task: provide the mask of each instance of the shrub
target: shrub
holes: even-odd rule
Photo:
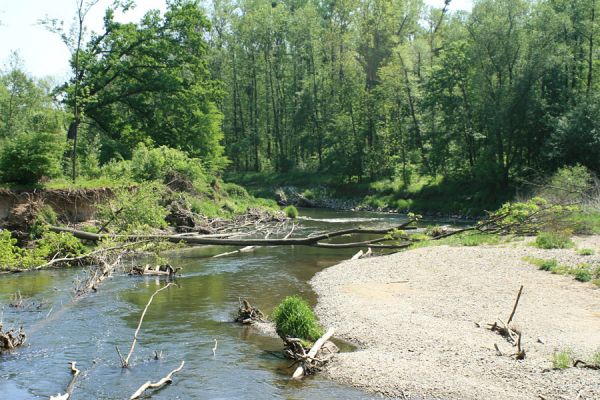
[[[577,269],[572,273],[577,281],[584,282],[588,282],[592,280],[592,275],[589,270],[585,269]]]
[[[574,166],[567,166],[560,168],[553,174],[548,183],[543,189],[541,196],[553,202],[562,204],[580,202],[587,199],[587,196],[593,188],[593,177],[589,169],[581,165]]]
[[[61,136],[48,133],[26,133],[16,135],[13,139],[9,139],[2,144],[0,151],[0,168],[1,178],[4,182],[27,185],[36,184],[44,177],[55,178],[61,176],[61,161],[64,149],[65,143]]]
[[[577,254],[584,256],[589,256],[594,254],[595,253],[593,249],[581,249],[577,251]]]
[[[52,257],[71,257],[81,255],[85,249],[82,243],[70,233],[63,233],[45,232],[41,238],[35,242],[35,246],[29,249],[24,249],[17,246],[17,240],[12,238],[11,234],[7,229],[0,232],[0,269],[9,270],[19,268],[31,268],[42,264]]]
[[[47,230],[47,225],[56,225],[58,218],[56,213],[53,208],[49,205],[43,205],[36,216],[35,220],[31,226],[29,234],[32,239],[38,238],[42,236]]]
[[[21,255],[23,250],[16,246],[17,240],[13,238],[10,231],[6,230],[0,230],[0,269],[10,269],[16,267],[20,264]]]
[[[232,183],[223,183],[222,188],[229,196],[236,197],[244,198],[249,197],[249,195],[245,188],[236,184]]]
[[[306,301],[296,296],[288,296],[274,310],[272,316],[276,326],[277,333],[282,337],[291,337],[311,341],[317,340],[323,333],[323,329],[319,324],[313,312]]]
[[[544,260],[540,262],[539,269],[541,270],[548,271],[552,271],[557,269],[558,265],[558,263],[556,259],[552,259],[550,260]]]
[[[133,152],[132,159],[132,174],[134,179],[139,182],[156,180],[163,182],[171,175],[180,175],[190,180],[200,190],[207,188],[207,177],[203,165],[199,159],[191,158],[184,152],[164,146],[149,149],[141,142]]]
[[[287,217],[290,218],[294,219],[298,217],[299,213],[296,207],[295,207],[291,205],[286,207],[283,210]]]
[[[165,187],[157,183],[140,184],[137,188],[129,190],[125,188],[116,190],[114,197],[99,207],[98,213],[101,220],[105,223],[110,222],[120,232],[141,232],[146,231],[152,228],[166,228],[167,226],[165,219],[168,213],[165,207],[160,205],[165,193]]]
[[[563,350],[561,351],[555,351],[553,355],[552,361],[554,369],[565,369],[571,367],[573,362],[572,355],[572,350]]]
[[[570,236],[567,232],[561,231],[563,232],[541,232],[537,235],[535,243],[536,246],[543,249],[560,249],[569,248],[574,246],[574,244],[570,238]]]
[[[53,232],[47,232],[40,239],[35,242],[36,250],[39,254],[43,254],[44,257],[75,257],[84,253],[85,248],[81,241],[70,233],[66,232],[57,233]]]

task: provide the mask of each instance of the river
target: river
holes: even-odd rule
[[[230,249],[222,247],[201,247],[174,251],[167,256],[175,267],[184,267],[176,281],[178,285],[156,296],[145,318],[129,369],[122,369],[114,346],[119,346],[124,354],[128,350],[141,313],[150,295],[165,282],[163,277],[130,277],[124,274],[117,274],[103,283],[98,291],[72,303],[73,280],[83,275],[81,269],[54,270],[0,276],[0,301],[4,327],[23,325],[28,335],[27,345],[12,352],[0,355],[0,399],[43,399],[64,391],[70,379],[68,361],[75,361],[83,374],[77,382],[72,399],[126,399],[147,380],[157,381],[185,360],[185,368],[174,376],[174,383],[153,394],[154,399],[358,399],[372,398],[367,393],[337,384],[318,375],[299,382],[290,381],[289,361],[278,359],[267,351],[281,351],[282,342],[258,332],[255,328],[240,326],[231,322],[240,297],[247,298],[254,305],[269,313],[287,295],[298,294],[314,305],[316,300],[308,282],[317,272],[351,256],[357,249],[323,249],[281,246],[257,249],[253,252],[218,258],[209,257]],[[342,212],[327,210],[302,210],[295,236],[303,236],[313,231],[334,230],[356,225],[379,227],[405,222],[404,216],[369,212]],[[27,303],[33,301],[37,306],[22,308],[10,307],[11,297],[18,289]],[[160,360],[153,359],[155,351],[162,352]],[[215,338],[218,343],[215,357],[212,351]]]

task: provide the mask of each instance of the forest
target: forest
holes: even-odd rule
[[[562,1],[476,0],[471,12],[449,10],[450,0],[443,9],[433,8],[418,0],[289,0],[218,0],[208,3],[189,0],[170,0],[167,12],[149,11],[139,23],[115,23],[114,12],[132,6],[132,2],[116,2],[106,11],[103,32],[88,32],[85,15],[96,2],[80,2],[70,30],[60,21],[49,19],[41,21],[51,33],[58,34],[71,51],[71,79],[63,83],[29,77],[15,52],[0,78],[0,179],[8,185],[29,185],[52,180],[121,180],[136,147],[169,147],[197,160],[208,175],[226,175],[244,182],[244,176],[299,174],[325,183],[353,185],[384,193],[445,187],[445,195],[469,194],[462,200],[487,205],[509,199],[523,181],[537,181],[564,165],[581,165],[596,173],[600,168],[600,104],[595,0]]]

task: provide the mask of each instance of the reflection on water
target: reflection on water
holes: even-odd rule
[[[0,300],[3,326],[23,325],[29,336],[27,347],[0,356],[0,399],[22,399],[45,398],[65,390],[70,378],[68,361],[76,361],[84,374],[77,383],[72,399],[126,399],[145,381],[158,379],[177,366],[182,359],[186,361],[185,368],[175,376],[175,383],[152,396],[157,399],[263,399],[270,398],[293,399],[369,399],[367,393],[339,385],[318,376],[299,382],[290,381],[289,362],[277,358],[267,352],[281,350],[281,340],[263,335],[252,328],[239,326],[230,322],[242,296],[268,313],[288,294],[299,294],[314,304],[316,299],[307,282],[315,273],[352,255],[356,249],[331,250],[297,246],[259,248],[255,252],[214,259],[209,256],[229,250],[225,248],[205,247],[178,251],[168,255],[172,264],[184,268],[175,288],[160,293],[154,300],[145,318],[130,369],[121,369],[115,346],[127,352],[141,312],[151,294],[164,283],[163,278],[116,276],[104,283],[99,291],[73,303],[71,297],[73,281],[82,270],[47,271],[0,276]],[[294,235],[303,236],[310,232],[340,229],[358,224],[370,227],[397,224],[405,220],[401,216],[376,213],[358,213],[317,210],[305,210]],[[11,295],[18,290],[25,297],[43,305],[39,308],[18,310],[8,306]],[[215,338],[218,342],[216,357],[211,353]],[[156,350],[164,356],[158,361],[153,359]]]

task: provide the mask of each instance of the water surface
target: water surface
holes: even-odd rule
[[[241,296],[268,313],[287,295],[299,294],[313,304],[317,301],[308,283],[315,273],[351,256],[357,249],[330,250],[299,246],[258,248],[255,252],[219,258],[210,256],[233,249],[222,247],[201,247],[169,253],[170,263],[184,268],[176,281],[178,285],[156,296],[146,316],[129,369],[122,369],[115,349],[118,345],[124,354],[128,351],[140,315],[150,295],[165,283],[165,278],[128,276],[117,274],[102,284],[99,290],[73,303],[72,298],[73,281],[84,273],[81,269],[46,271],[0,276],[0,299],[3,326],[23,325],[28,335],[28,345],[13,352],[0,355],[0,399],[42,399],[64,391],[70,379],[68,361],[76,361],[83,374],[76,386],[72,399],[126,399],[147,380],[157,381],[185,360],[185,368],[175,375],[173,384],[153,394],[152,399],[362,399],[373,397],[365,392],[337,384],[317,375],[297,383],[290,380],[289,361],[277,359],[269,351],[281,351],[282,342],[277,338],[271,338],[250,327],[243,327],[230,322]],[[311,232],[340,229],[358,225],[376,227],[403,223],[404,216],[379,213],[302,210],[294,236],[303,236]],[[37,306],[18,309],[9,306],[11,295],[18,290],[28,302],[33,300]],[[219,342],[215,357],[212,352],[215,338]],[[159,361],[153,358],[155,352],[163,352]]]

